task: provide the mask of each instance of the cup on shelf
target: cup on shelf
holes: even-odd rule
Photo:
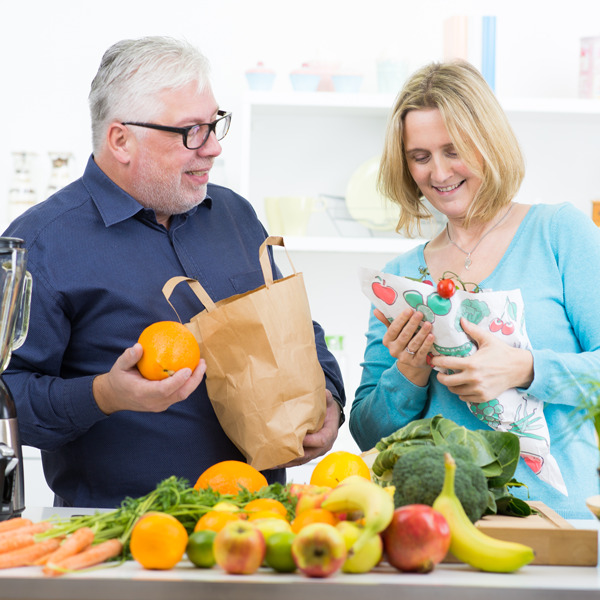
[[[321,74],[310,67],[308,63],[303,63],[300,69],[295,70],[290,73],[290,79],[294,91],[311,92],[317,91],[321,78]]]
[[[386,59],[377,61],[377,84],[379,93],[392,94],[397,94],[400,90],[406,79],[408,72],[408,65],[403,61]]]
[[[363,81],[363,76],[359,74],[339,73],[332,75],[333,87],[336,92],[347,93],[355,93],[359,92]]]
[[[245,75],[250,89],[254,91],[270,91],[273,87],[276,76],[276,72],[265,67],[263,62],[258,62],[255,67],[246,71]]]
[[[268,227],[270,233],[275,235],[306,236],[309,223],[312,214],[324,210],[323,204],[313,197],[295,196],[285,196],[281,197],[266,197],[264,200]]]

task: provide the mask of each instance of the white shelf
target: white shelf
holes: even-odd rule
[[[370,112],[377,114],[387,114],[395,102],[395,96],[387,94],[375,94],[359,93],[349,94],[330,92],[248,92],[246,98],[247,103],[251,106],[253,111],[272,110],[288,111],[293,110],[295,114],[305,111],[333,109],[349,112],[357,111],[364,115]],[[600,115],[600,99],[560,98],[501,98],[501,104],[507,112],[544,113]]]
[[[401,254],[426,241],[421,239],[411,239],[403,238],[398,235],[397,237],[316,237],[309,236],[303,237],[284,237],[285,248],[291,252],[317,252],[362,253]],[[275,246],[275,251],[283,251],[283,248]]]

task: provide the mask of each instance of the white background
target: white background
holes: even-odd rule
[[[105,0],[96,3],[85,0],[1,0],[0,15],[0,225],[7,225],[6,193],[10,184],[13,151],[37,152],[35,182],[42,200],[49,172],[48,151],[66,151],[74,154],[73,179],[81,174],[90,151],[90,129],[87,102],[88,89],[105,48],[120,39],[148,35],[183,36],[203,50],[213,65],[214,90],[221,107],[234,112],[232,128],[223,144],[224,152],[215,174],[221,182],[241,192],[244,155],[243,97],[247,90],[244,72],[261,60],[277,72],[275,91],[290,91],[288,72],[311,60],[336,63],[364,74],[363,92],[376,92],[375,66],[378,59],[392,57],[404,59],[410,72],[428,61],[443,59],[443,20],[450,15],[497,15],[496,93],[502,98],[576,98],[578,93],[579,47],[582,36],[600,35],[600,4],[594,0],[507,0],[501,1],[403,0],[306,0],[296,3],[273,0],[171,0],[167,3],[154,0]],[[585,124],[579,116],[556,124],[552,116],[538,117],[537,130],[524,130],[522,142],[536,178],[527,178],[523,187],[524,202],[571,200],[586,212],[590,201],[600,194],[597,147],[587,138]],[[332,253],[324,264],[320,252],[294,254],[295,266],[306,274],[313,315],[332,334],[345,334],[354,348],[345,358],[349,407],[360,373],[360,351],[367,318],[366,303],[358,297],[332,316],[316,288],[346,286],[358,265],[381,267],[389,257],[382,254],[349,257]],[[27,458],[27,504],[34,505],[48,504],[38,461]],[[345,427],[336,448],[356,449]],[[299,471],[291,477],[298,481],[307,476]],[[526,126],[528,115],[515,115]],[[263,198],[248,198],[258,206]],[[273,160],[280,149],[273,143]],[[329,160],[344,161],[338,155]]]

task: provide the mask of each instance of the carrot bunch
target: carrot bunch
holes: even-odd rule
[[[62,535],[52,536],[52,523],[48,521],[34,523],[28,519],[17,517],[0,523],[0,569],[28,566],[43,566],[44,575],[55,576],[68,572],[92,567],[120,554],[123,547],[121,542],[115,538],[93,544],[95,535],[90,527],[81,527],[66,537]],[[44,537],[39,534],[46,534],[53,537]]]

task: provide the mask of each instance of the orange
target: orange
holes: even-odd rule
[[[249,513],[248,520],[251,521],[259,520],[260,519],[273,518],[282,520],[287,521],[286,516],[272,510],[260,510]]]
[[[141,359],[137,364],[139,371],[146,379],[155,380],[161,380],[173,375],[176,371],[187,367],[193,370],[198,365],[200,358],[200,351],[198,343],[191,332],[183,324],[173,321],[162,321],[151,324],[143,330],[138,340],[144,351]]]
[[[313,471],[310,482],[312,485],[333,487],[337,486],[341,481],[350,476],[356,475],[364,477],[366,479],[371,479],[369,468],[361,456],[345,451],[336,451],[328,454],[317,464]]]
[[[188,541],[188,535],[184,526],[173,516],[165,513],[157,512],[152,512],[141,517],[133,527],[130,539],[130,550],[133,558],[146,569],[154,569],[165,570],[173,568],[182,558],[185,552]]]
[[[195,525],[194,532],[204,530],[211,530],[217,532],[221,530],[227,522],[236,521],[242,518],[240,514],[228,511],[212,510],[202,516]]]
[[[198,479],[194,487],[197,490],[210,488],[222,494],[238,495],[242,486],[251,492],[255,492],[268,485],[266,478],[262,473],[250,465],[241,461],[231,460],[227,460],[214,464],[203,472]]]
[[[244,507],[244,511],[248,513],[263,511],[271,511],[277,513],[283,517],[287,517],[287,509],[283,503],[273,498],[258,498],[247,503]]]
[[[293,533],[297,533],[306,526],[313,523],[326,523],[335,526],[338,522],[338,520],[332,512],[321,508],[312,508],[304,511],[296,516],[291,524]]]

